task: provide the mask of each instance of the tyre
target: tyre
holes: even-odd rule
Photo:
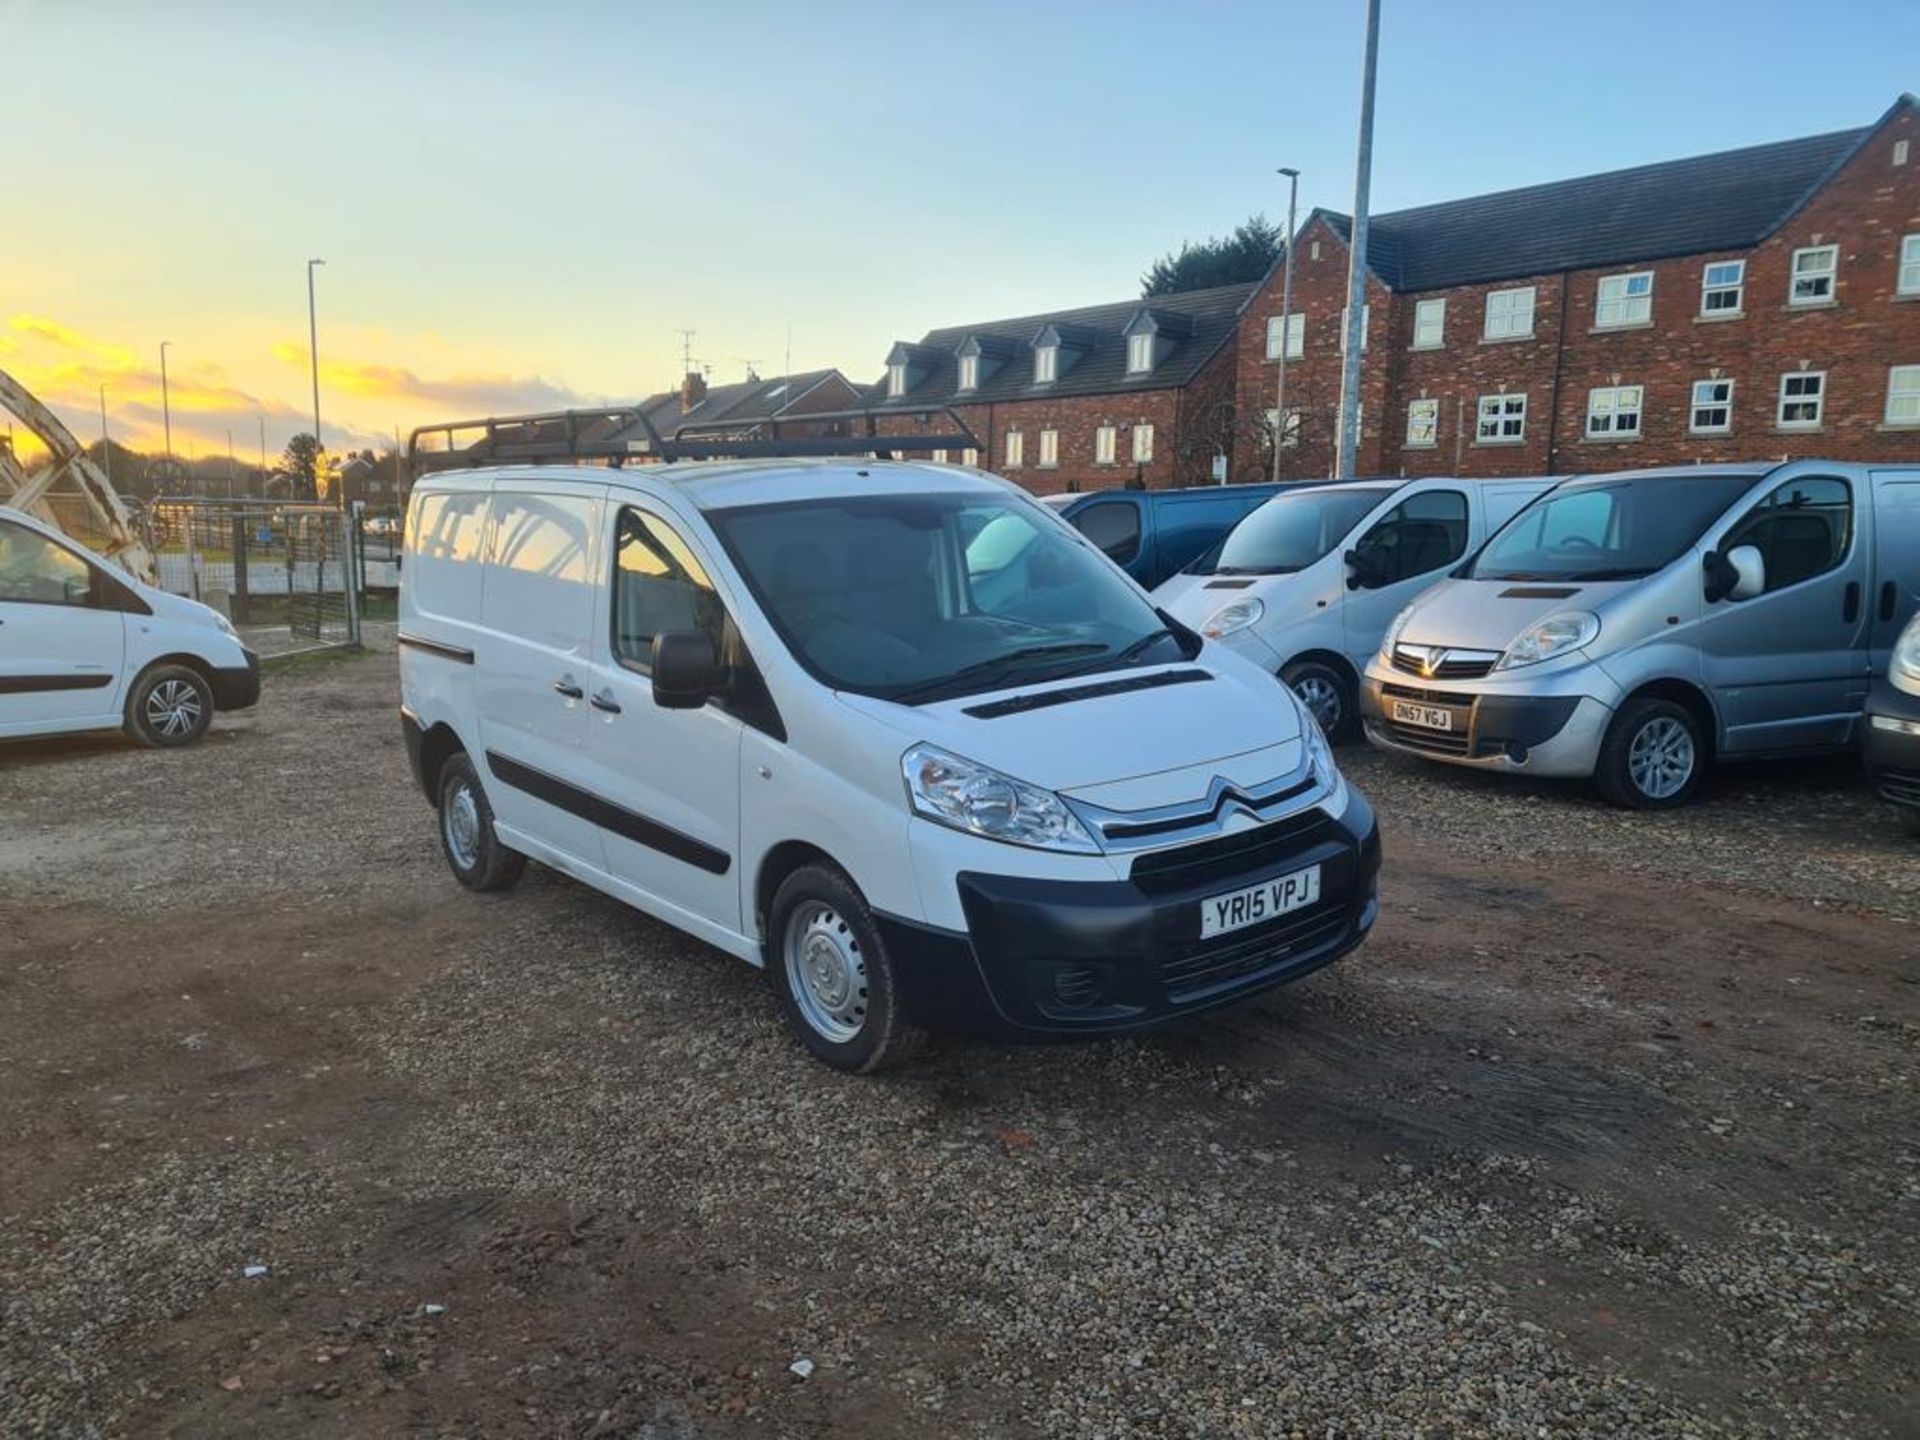
[[[866,902],[847,877],[828,865],[807,865],[791,874],[776,891],[769,919],[768,975],[788,1024],[804,1047],[831,1066],[850,1072],[868,1073],[909,1060],[924,1047],[924,1033],[907,1019],[893,965]]]
[[[1351,737],[1358,717],[1354,684],[1344,671],[1325,663],[1313,660],[1296,660],[1283,668],[1279,675],[1318,722],[1330,742],[1337,743]]]
[[[151,667],[136,679],[126,702],[124,727],[131,736],[145,745],[158,748],[176,748],[196,742],[206,731],[215,712],[210,684],[198,671],[184,665],[162,664]]]
[[[1920,840],[1920,808],[1908,807],[1901,807],[1901,815],[1907,835],[1913,839]]]
[[[439,785],[439,829],[443,851],[456,878],[466,887],[477,892],[504,890],[514,884],[525,870],[526,856],[505,846],[496,834],[493,811],[470,759],[464,754],[455,754],[443,765]]]
[[[1690,710],[1670,701],[1651,696],[1628,701],[1615,715],[1601,747],[1594,781],[1602,796],[1615,805],[1638,809],[1673,808],[1687,803],[1695,794],[1705,762],[1705,749],[1698,720]]]

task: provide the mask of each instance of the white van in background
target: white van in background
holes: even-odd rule
[[[417,484],[408,514],[399,619],[403,733],[455,877],[476,891],[507,886],[531,856],[766,970],[792,1029],[827,1064],[867,1071],[909,1054],[923,1026],[961,1026],[1016,1037],[1085,1035],[1137,1028],[1243,999],[1328,964],[1360,943],[1375,919],[1379,844],[1371,809],[1340,775],[1316,725],[1261,670],[1159,616],[1141,591],[1087,539],[1016,487],[977,471],[909,463],[769,462],[445,472]]]
[[[1286,681],[1331,739],[1342,739],[1357,730],[1359,680],[1393,617],[1534,498],[1559,482],[1553,478],[1487,479],[1432,478],[1416,480],[1378,479],[1315,485],[1278,494],[1240,521],[1228,535],[1153,593],[1167,613]]]
[[[216,711],[248,708],[258,701],[260,666],[227,619],[209,607],[141,583],[45,523],[19,511],[0,507],[0,738],[119,728],[151,747],[176,747],[200,739]]]

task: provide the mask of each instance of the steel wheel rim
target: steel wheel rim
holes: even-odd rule
[[[149,727],[164,738],[179,738],[190,733],[202,717],[203,707],[198,691],[187,680],[167,679],[152,687],[147,696],[144,707]]]
[[[1669,799],[1681,791],[1692,776],[1695,763],[1695,748],[1692,736],[1681,722],[1669,716],[1660,716],[1643,725],[1634,735],[1629,752],[1629,769],[1634,785],[1647,798],[1656,800]]]
[[[787,924],[783,952],[789,990],[801,1015],[809,1027],[828,1041],[842,1045],[856,1038],[865,1025],[868,1001],[868,973],[859,943],[845,920],[828,904],[810,900],[797,907]]]
[[[442,825],[448,849],[457,867],[464,871],[474,868],[478,864],[481,835],[481,821],[478,803],[471,786],[463,782],[457,785],[443,806]]]
[[[1331,735],[1337,727],[1342,715],[1342,701],[1338,686],[1328,678],[1317,674],[1303,677],[1292,686],[1294,693],[1320,726],[1323,733]]]

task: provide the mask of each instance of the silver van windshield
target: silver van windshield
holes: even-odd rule
[[[1573,486],[1550,492],[1516,515],[1488,542],[1466,571],[1466,578],[1486,580],[1596,582],[1641,578],[1660,570],[1691,548],[1711,523],[1758,479],[1757,474],[1706,476],[1646,476]]]

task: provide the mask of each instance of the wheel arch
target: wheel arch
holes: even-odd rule
[[[1719,717],[1709,695],[1695,683],[1675,677],[1666,677],[1642,683],[1624,697],[1616,711],[1635,699],[1648,698],[1666,700],[1688,710],[1698,722],[1706,752],[1704,759],[1708,765],[1714,762],[1721,747]]]
[[[152,658],[142,665],[131,679],[128,689],[129,696],[134,686],[149,673],[158,667],[172,665],[190,669],[204,681],[211,691],[214,683],[213,668],[205,657],[188,651],[167,652]]]
[[[761,858],[755,875],[751,921],[764,949],[769,942],[768,922],[774,897],[787,878],[808,864],[822,863],[844,875],[848,872],[829,853],[812,843],[798,840],[783,840],[770,847]]]
[[[1311,648],[1291,655],[1281,662],[1280,672],[1297,663],[1310,662],[1325,664],[1342,674],[1357,694],[1361,679],[1360,673],[1348,657],[1337,651],[1321,648]]]
[[[451,725],[444,721],[437,721],[423,732],[420,751],[420,784],[431,804],[438,809],[440,801],[440,778],[446,763],[456,755],[467,754],[467,749]]]

